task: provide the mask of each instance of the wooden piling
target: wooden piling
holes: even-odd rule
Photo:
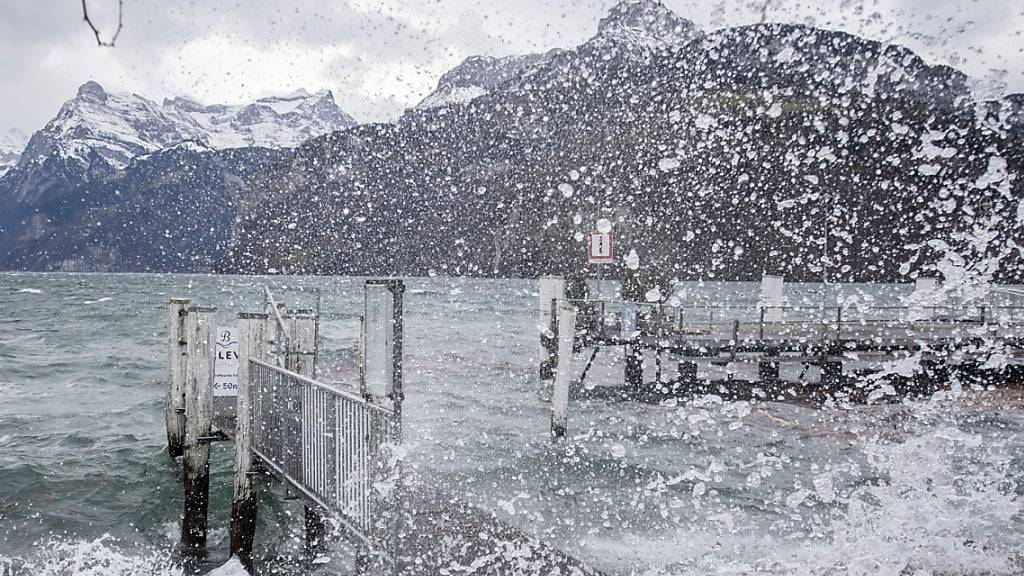
[[[209,441],[212,423],[213,405],[215,308],[202,308],[193,306],[188,309],[186,328],[188,343],[188,367],[185,391],[185,436],[183,462],[184,511],[181,530],[181,545],[188,554],[205,555],[207,532],[207,517],[209,502]]]
[[[699,386],[698,371],[698,363],[684,360],[678,362],[679,381],[678,389],[681,394],[688,396],[697,395]]]
[[[557,302],[565,298],[565,281],[562,277],[546,276],[539,279],[539,316],[538,327],[540,332],[539,365],[539,377],[541,381],[554,379],[554,372],[557,362],[558,337],[556,332],[557,324]]]
[[[165,410],[166,429],[169,455],[174,459],[183,455],[185,428],[185,387],[188,353],[187,347],[186,318],[190,300],[174,298],[169,301],[168,314],[168,369],[166,387]]]
[[[633,343],[628,343],[624,345],[625,351],[624,371],[625,383],[627,388],[631,394],[636,395],[643,393],[643,351],[640,345]]]
[[[558,310],[558,332],[559,336],[557,349],[558,361],[554,376],[554,387],[552,397],[552,412],[551,429],[552,439],[557,440],[564,437],[567,431],[567,413],[570,387],[572,376],[572,355],[575,336],[575,327],[576,311],[563,299]]]
[[[252,443],[253,424],[252,413],[252,392],[250,386],[249,359],[267,360],[268,344],[271,328],[268,314],[240,313],[238,317],[239,340],[238,351],[238,388],[235,437],[235,473],[229,537],[231,554],[237,556],[247,567],[251,568],[251,558],[258,514],[258,474],[253,466]]]
[[[843,363],[840,361],[828,360],[821,363],[821,392],[825,397],[830,396],[843,388]]]

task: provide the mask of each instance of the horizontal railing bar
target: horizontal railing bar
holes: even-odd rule
[[[283,368],[278,367],[257,359],[250,358],[250,362],[254,364],[277,372],[309,385],[320,388],[333,394],[339,396],[375,411],[382,413],[388,416],[394,416],[394,411],[386,407],[375,404],[356,394],[331,385],[307,377]]]

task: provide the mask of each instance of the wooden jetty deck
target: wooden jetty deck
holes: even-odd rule
[[[235,472],[230,535],[232,553],[249,564],[254,544],[259,501],[257,485],[262,477],[272,477],[304,501],[307,548],[312,555],[332,538],[330,524],[360,550],[356,568],[359,574],[418,576],[463,573],[530,576],[598,576],[602,573],[568,554],[454,495],[423,483],[409,483],[395,449],[401,441],[402,369],[402,285],[400,281],[368,281],[361,327],[362,358],[360,387],[344,388],[315,380],[319,312],[313,310],[288,311],[267,291],[264,312],[240,314],[238,329],[238,397],[212,396],[214,309],[194,307],[184,300],[172,300],[169,318],[168,440],[171,454],[183,454],[185,500],[181,541],[183,549],[197,556],[205,555],[209,482],[209,442],[228,439],[235,444]]]
[[[552,434],[565,435],[569,400],[594,397],[651,402],[713,394],[729,399],[826,402],[832,400],[860,402],[877,400],[880,387],[888,398],[930,394],[950,384],[951,376],[974,385],[1024,385],[1024,306],[907,304],[898,306],[784,306],[782,278],[767,276],[758,301],[700,305],[660,302],[634,302],[588,298],[577,285],[574,298],[567,297],[566,281],[558,277],[541,278],[539,293],[539,377],[553,387]],[[613,384],[585,385],[591,368],[602,349],[622,349],[622,378]],[[885,372],[886,363],[914,358],[912,374]],[[995,349],[1001,357],[997,367],[984,367]]]

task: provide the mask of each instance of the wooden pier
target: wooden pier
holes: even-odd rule
[[[453,494],[407,478],[401,457],[403,388],[403,283],[395,279],[366,282],[360,321],[359,381],[340,386],[317,379],[320,308],[287,308],[266,289],[261,311],[239,314],[236,326],[238,366],[236,397],[216,392],[217,312],[180,299],[170,300],[168,311],[167,435],[170,455],[182,456],[185,498],[181,537],[182,549],[199,557],[205,553],[209,502],[209,441],[233,440],[235,470],[230,532],[231,552],[250,566],[256,536],[260,480],[273,478],[303,500],[306,549],[312,558],[333,538],[343,537],[360,550],[356,568],[359,574],[428,575],[465,572],[499,575],[598,575],[597,570]],[[570,402],[578,398],[598,396],[650,402],[712,394],[731,399],[803,401],[878,401],[886,397],[933,393],[955,378],[970,385],[1019,384],[1024,381],[1024,309],[930,307],[844,308],[783,306],[781,278],[769,280],[758,303],[703,307],[566,297],[562,278],[541,279],[539,377],[551,387],[551,438],[557,443],[568,435]],[[622,350],[622,378],[609,387],[584,385],[599,351]],[[883,371],[884,364],[914,358],[912,373]],[[1000,350],[1005,361],[997,368],[984,368],[991,349]]]
[[[975,385],[1024,385],[1024,307],[976,305],[839,306],[784,306],[782,278],[766,277],[759,300],[709,306],[566,297],[565,279],[554,277],[541,278],[539,324],[547,329],[540,333],[539,376],[553,387],[551,431],[555,439],[566,435],[568,400],[598,397],[653,402],[712,394],[733,400],[774,400],[824,402],[837,400],[859,402],[879,400],[878,389],[891,390],[882,399],[931,394],[950,385],[951,377]],[[598,353],[608,349],[622,350],[622,379],[612,385],[585,385]],[[913,374],[897,374],[883,370],[887,363],[906,358],[917,359]],[[1001,366],[985,368],[992,350],[1000,350],[1005,360]]]
[[[196,557],[205,556],[209,499],[209,441],[233,440],[235,448],[235,469],[230,534],[231,552],[251,569],[259,506],[258,482],[263,478],[275,478],[304,501],[306,548],[312,559],[331,539],[344,538],[360,550],[355,569],[361,574],[429,576],[472,570],[473,574],[598,576],[600,572],[458,497],[429,486],[412,482],[404,475],[398,449],[401,442],[403,305],[404,285],[398,280],[368,281],[360,324],[360,383],[345,388],[316,380],[319,316],[317,309],[290,309],[278,303],[267,289],[262,312],[240,313],[236,330],[238,362],[237,396],[214,396],[215,309],[194,307],[186,300],[172,300],[168,308],[169,354],[167,420],[170,455],[184,454],[184,512],[181,536],[182,550]],[[328,527],[337,526],[341,532],[335,535]],[[181,435],[180,448],[173,442]]]

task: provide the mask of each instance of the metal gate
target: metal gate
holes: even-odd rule
[[[253,451],[274,473],[324,510],[333,512],[345,528],[365,544],[394,558],[398,517],[399,468],[394,450],[398,440],[398,426],[395,412],[352,393],[259,360],[249,359],[249,370],[252,414]]]

